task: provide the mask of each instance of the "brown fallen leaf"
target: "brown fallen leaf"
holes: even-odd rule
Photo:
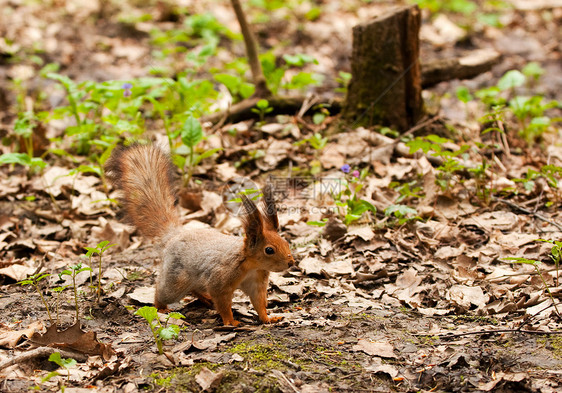
[[[335,241],[343,237],[347,233],[347,229],[346,225],[342,223],[338,218],[331,217],[327,222],[323,230],[323,236],[331,241]]]
[[[0,332],[0,347],[9,348],[15,348],[24,335],[29,339],[34,333],[43,328],[43,325],[41,321],[37,321],[32,323],[26,328],[21,330],[13,331],[10,330],[6,331]]]
[[[26,278],[34,273],[37,267],[31,266],[25,266],[18,264],[13,264],[5,268],[0,269],[0,276],[5,276],[10,278],[16,281],[20,281]]]
[[[199,373],[195,378],[196,381],[199,385],[203,391],[212,391],[218,387],[224,375],[223,373],[215,373],[204,366]]]
[[[100,343],[97,339],[97,334],[94,332],[84,332],[80,327],[79,322],[64,330],[59,331],[56,325],[49,326],[44,334],[35,333],[28,339],[37,346],[47,346],[72,350],[89,355],[101,355],[105,360],[109,360],[115,353],[110,344],[106,344]]]
[[[392,344],[385,342],[375,342],[368,340],[363,339],[359,339],[358,343],[351,348],[355,351],[362,351],[372,356],[376,356],[386,358],[396,358]]]

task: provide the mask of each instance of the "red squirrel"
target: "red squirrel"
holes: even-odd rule
[[[234,320],[231,306],[234,289],[239,288],[248,295],[262,323],[278,322],[282,317],[269,317],[266,312],[269,271],[280,272],[293,265],[294,260],[287,242],[278,234],[279,224],[271,184],[263,189],[263,214],[254,202],[242,194],[242,203],[245,213],[242,218],[245,238],[224,234],[214,229],[186,229],[181,226],[179,213],[176,208],[176,190],[174,186],[174,167],[168,155],[155,146],[134,144],[128,147],[116,147],[105,166],[107,176],[115,188],[122,190],[125,215],[145,237],[160,238],[162,262],[156,283],[155,306],[160,309],[165,309],[167,305],[178,301],[190,293],[208,304],[212,303],[222,318],[224,325],[238,326],[239,322]]]

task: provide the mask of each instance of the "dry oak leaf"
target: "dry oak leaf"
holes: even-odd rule
[[[363,339],[359,339],[357,344],[352,347],[352,351],[361,351],[367,353],[368,355],[381,357],[386,358],[396,358],[396,355],[394,353],[394,348],[392,344],[385,342],[376,342],[368,340]]]
[[[215,373],[204,366],[199,373],[195,378],[196,381],[199,385],[203,391],[211,391],[217,388],[221,381],[224,375],[223,373]]]
[[[131,299],[141,304],[147,304],[151,305],[154,301],[155,291],[155,287],[139,287],[141,288],[136,288],[133,292],[126,295]]]
[[[89,355],[101,355],[105,360],[109,360],[115,353],[110,344],[106,344],[100,343],[97,339],[97,334],[94,332],[84,332],[80,327],[79,322],[64,330],[59,331],[56,325],[49,326],[44,334],[35,333],[28,339],[37,346],[48,346],[52,347],[72,350]]]
[[[0,347],[9,348],[15,348],[24,335],[29,339],[34,333],[43,328],[43,325],[41,321],[37,321],[32,323],[25,329],[14,331],[5,331],[0,333]]]
[[[5,268],[0,269],[0,276],[6,276],[16,281],[20,281],[26,278],[34,273],[37,268],[32,266],[25,266],[18,264],[13,264]]]
[[[469,309],[473,305],[479,307],[484,307],[488,302],[490,298],[488,294],[485,294],[480,286],[453,285],[449,290],[447,298],[454,302],[465,309]]]

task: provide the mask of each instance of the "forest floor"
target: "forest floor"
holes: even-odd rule
[[[562,241],[560,180],[562,172],[561,105],[539,113],[552,120],[535,138],[520,136],[525,123],[508,116],[500,122],[507,132],[504,138],[493,133],[481,134],[486,107],[474,98],[463,104],[455,94],[461,85],[471,92],[498,84],[508,70],[521,70],[530,63],[540,64],[543,72],[532,81],[505,94],[542,97],[545,102],[562,98],[562,7],[558,1],[513,1],[505,8],[488,13],[441,13],[438,18],[425,11],[421,36],[422,60],[460,56],[477,49],[492,48],[502,55],[494,69],[471,80],[444,82],[423,92],[428,114],[427,126],[413,131],[411,136],[436,135],[448,138],[442,148],[454,151],[471,142],[460,171],[440,170],[445,156],[407,152],[398,141],[360,127],[334,133],[338,117],[323,113],[318,121],[308,116],[269,117],[213,127],[204,124],[208,148],[223,147],[213,160],[206,159],[193,171],[198,186],[181,196],[182,222],[191,227],[213,226],[225,232],[240,234],[240,222],[223,204],[223,185],[237,178],[250,178],[261,185],[270,174],[285,194],[280,207],[281,235],[289,241],[298,264],[287,272],[271,275],[268,313],[284,317],[278,324],[260,325],[247,297],[237,293],[232,306],[240,327],[223,327],[216,312],[190,296],[172,307],[186,318],[169,322],[181,327],[178,339],[166,340],[160,356],[148,324],[134,312],[152,303],[159,256],[157,246],[120,221],[115,204],[106,201],[117,195],[106,189],[98,173],[72,173],[86,158],[51,154],[44,157],[49,165],[35,175],[20,165],[0,165],[0,391],[7,392],[38,390],[90,391],[347,392],[489,391],[562,392],[561,286],[554,261],[562,245],[539,240]],[[151,29],[181,28],[182,6],[192,14],[211,11],[220,23],[233,31],[239,31],[228,2],[180,1],[176,7],[166,2],[96,2],[70,1],[33,2],[1,0],[0,10],[0,111],[0,153],[11,153],[10,138],[20,106],[29,107],[39,100],[50,112],[65,100],[55,83],[38,74],[42,64],[59,63],[60,73],[76,81],[131,80],[161,69],[173,74],[186,66],[174,55],[158,56]],[[312,1],[290,2],[264,19],[257,6],[250,13],[262,47],[277,55],[303,53],[317,59],[304,68],[323,76],[323,83],[310,89],[325,99],[334,97],[341,71],[350,72],[351,26],[389,8],[395,2],[339,1],[321,1],[319,17]],[[71,285],[70,276],[58,274],[78,263],[92,264],[94,285],[98,278],[98,255],[84,259],[84,249],[106,240],[114,245],[101,256],[103,296],[98,301],[86,270],[76,277],[82,333],[71,330],[41,336],[50,324],[43,297],[61,328],[70,328],[75,319],[74,293],[68,288],[59,297],[56,288]],[[366,211],[350,225],[344,225],[346,203],[339,207],[326,191],[349,183],[377,211]],[[241,41],[223,40],[227,48],[206,66],[215,68],[245,53]],[[48,360],[49,352],[31,348],[58,341],[62,357],[78,360],[66,369]],[[57,144],[67,123],[55,119],[43,125],[48,149]],[[40,271],[52,274],[39,282],[40,295],[32,286],[17,283]],[[165,141],[164,125],[155,121],[149,139]],[[310,141],[315,133],[328,138],[326,146],[315,149]],[[485,25],[476,15],[494,19],[500,26]],[[508,257],[525,258],[527,263],[509,263]],[[491,2],[480,1],[478,11]],[[339,169],[347,163],[349,174]]]

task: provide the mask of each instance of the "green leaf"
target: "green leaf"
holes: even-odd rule
[[[264,110],[268,108],[269,106],[269,101],[265,99],[261,99],[256,103],[256,107],[262,110]]]
[[[324,221],[308,221],[307,224],[308,225],[320,227],[322,227],[326,225],[327,219],[322,220]]]
[[[152,321],[158,317],[157,310],[155,307],[149,306],[144,306],[137,310],[134,314],[140,316],[146,320],[150,324],[152,324]]]
[[[469,91],[465,86],[460,86],[456,91],[456,95],[459,100],[464,103],[466,103],[472,100],[473,98]]]
[[[49,273],[45,273],[35,278],[35,281],[38,282],[42,280],[47,277],[51,276],[51,274]]]
[[[211,156],[222,149],[223,148],[213,148],[215,149],[210,149],[197,156],[194,160],[193,165],[198,165],[202,160]]]
[[[247,98],[251,96],[255,93],[255,88],[254,84],[245,82],[240,85],[240,94],[243,99]]]
[[[177,338],[179,333],[179,326],[173,324],[165,328],[160,329],[158,333],[159,337],[163,340],[167,340],[175,338]]]
[[[286,63],[290,66],[301,67],[307,63],[311,63],[318,64],[318,61],[313,57],[309,55],[305,54],[301,54],[293,55],[286,54],[282,56]]]
[[[535,79],[537,79],[542,75],[544,74],[545,70],[536,62],[530,62],[522,69],[522,73],[526,76],[531,77]]]
[[[324,120],[325,120],[326,116],[325,114],[320,112],[316,112],[313,116],[313,123],[317,125],[321,124]]]
[[[191,148],[195,147],[203,138],[203,133],[201,125],[198,119],[196,119],[193,115],[189,115],[184,123],[181,134],[181,138],[183,143],[187,146]]]
[[[185,319],[185,316],[182,314],[178,312],[172,312],[168,314],[168,318],[179,319]]]
[[[521,86],[525,83],[525,76],[520,71],[516,70],[510,70],[503,75],[498,82],[497,86],[501,91],[506,90]]]
[[[551,120],[549,117],[543,116],[539,116],[541,117],[535,117],[531,120],[530,125],[530,126],[534,126],[545,127],[551,124]]]
[[[49,381],[52,377],[56,376],[60,376],[59,372],[53,371],[49,373],[40,381],[45,382]],[[39,390],[41,389],[36,389]]]
[[[357,220],[361,218],[361,215],[351,214],[346,214],[345,218],[344,219],[344,224],[347,225],[348,225]]]
[[[84,271],[91,271],[93,270],[89,267],[83,267],[85,268],[78,269],[76,270],[76,274],[78,274]]]
[[[238,94],[239,90],[242,83],[242,79],[238,76],[236,76],[228,74],[220,73],[222,74],[218,74],[214,75],[214,79],[218,82],[224,84],[230,92],[234,95]]]
[[[535,260],[519,257],[507,257],[503,258],[500,258],[506,261],[510,261],[512,263],[516,263],[529,264],[534,266],[538,266],[542,262]]]
[[[394,215],[394,216],[399,218],[404,217],[411,214],[413,215],[417,215],[417,211],[409,206],[397,204],[398,205],[391,205],[385,209],[385,216],[387,216]]]
[[[33,118],[33,112],[26,112],[24,113],[20,113],[14,125],[14,132],[18,135],[24,138],[30,138],[33,132],[34,126],[31,122]]]
[[[88,251],[84,254],[88,257],[92,256],[94,254],[99,252],[100,251],[96,248],[88,247],[84,247],[85,251],[86,250]]]
[[[66,368],[74,366],[77,362],[73,359],[71,358],[65,359],[61,358],[61,356],[59,352],[55,352],[50,355],[48,360],[62,367]]]
[[[0,156],[0,165],[7,164],[13,164],[11,163],[19,164],[24,166],[28,166],[31,165],[31,158],[28,154],[24,153],[6,153],[1,155]]]
[[[283,87],[290,89],[303,89],[312,85],[320,85],[324,78],[322,75],[314,73],[306,72],[300,72],[292,77],[290,82]]]

